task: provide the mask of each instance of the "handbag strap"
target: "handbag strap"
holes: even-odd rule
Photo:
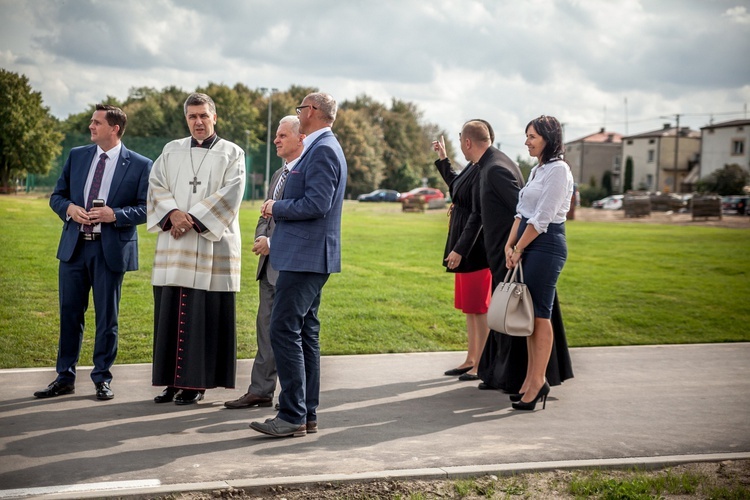
[[[516,267],[512,269],[508,269],[503,282],[508,283],[516,282],[516,275],[520,270],[520,280],[517,282],[524,283],[524,276],[521,261],[520,259]]]

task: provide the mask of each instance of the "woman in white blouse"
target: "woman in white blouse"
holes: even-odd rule
[[[531,171],[529,180],[519,194],[516,218],[505,248],[507,268],[513,268],[523,259],[524,280],[528,287],[534,303],[534,331],[527,340],[529,361],[525,380],[518,394],[511,395],[514,410],[533,410],[540,399],[544,407],[551,388],[544,378],[553,343],[553,331],[550,319],[556,284],[567,257],[567,247],[564,224],[573,192],[574,182],[569,166],[561,159],[564,150],[561,124],[556,118],[544,115],[531,121],[526,128],[526,144],[530,155],[537,158],[538,163]]]

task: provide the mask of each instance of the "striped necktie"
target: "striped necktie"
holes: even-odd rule
[[[284,165],[282,173],[275,187],[273,195],[273,200],[278,200],[283,189],[286,180],[289,173],[288,165]]]

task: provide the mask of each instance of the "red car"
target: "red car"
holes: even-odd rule
[[[420,197],[426,202],[435,199],[443,199],[444,195],[441,191],[435,188],[423,187],[419,187],[411,190],[405,193],[401,193],[401,194],[398,200],[402,202],[411,199],[415,197]]]

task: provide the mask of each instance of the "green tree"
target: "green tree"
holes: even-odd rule
[[[196,89],[196,92],[202,92],[208,94],[214,101],[216,105],[218,118],[216,129],[218,134],[225,139],[240,145],[246,142],[246,130],[250,130],[252,136],[257,137],[261,135],[266,136],[260,131],[265,129],[264,122],[257,108],[253,104],[254,100],[258,98],[258,91],[252,91],[244,85],[238,83],[232,88],[222,84],[209,83],[206,87]],[[272,130],[276,130],[272,120]]]
[[[743,187],[747,186],[750,179],[750,174],[737,164],[730,164],[719,170],[716,170],[705,178],[698,182],[697,187],[698,191],[704,193],[715,193],[722,196],[739,194],[743,192]]]
[[[406,191],[419,185],[425,177],[429,185],[446,191],[446,187],[434,166],[435,155],[430,143],[442,135],[446,138],[447,155],[452,159],[455,150],[447,134],[436,125],[423,122],[421,113],[415,104],[394,99],[389,107],[363,94],[354,100],[341,103],[334,130],[341,143],[349,165],[348,194],[353,195],[379,188],[385,188]],[[242,84],[236,84],[233,88],[223,84],[209,83],[204,87],[199,87],[194,91],[208,93],[216,102],[218,118],[217,131],[221,137],[234,142],[248,150],[249,173],[265,173],[267,140],[273,141],[279,120],[284,116],[295,114],[295,109],[310,92],[317,92],[316,88],[292,85],[285,91],[276,91],[271,96],[267,90],[251,89]],[[121,103],[114,97],[108,96],[104,103],[120,106],[128,116],[127,140],[141,152],[156,157],[167,140],[188,135],[182,104],[189,93],[171,85],[161,90],[148,87],[132,87],[125,102]],[[93,103],[83,112],[69,116],[62,124],[66,135],[80,143],[82,133],[88,135],[87,127],[94,109]],[[275,171],[282,164],[272,151],[270,155],[270,171]],[[269,98],[271,100],[271,123],[268,127]]]
[[[626,160],[624,177],[623,188],[623,193],[627,193],[633,189],[633,169],[634,169],[632,157],[628,156]]]
[[[58,131],[59,125],[57,121],[49,112],[49,108],[42,105],[41,93],[32,91],[27,76],[0,69],[0,94],[3,100],[0,110],[0,184],[7,192],[15,178],[31,174],[45,174],[51,169],[53,160],[60,151],[60,145],[63,135]]]
[[[391,173],[395,174],[394,168],[411,170],[410,175],[394,176],[404,178],[415,177],[419,179],[426,178],[428,185],[446,191],[446,187],[434,164],[435,157],[431,142],[435,139],[421,123],[422,114],[418,109],[415,104],[399,100],[393,99],[390,109],[384,114],[382,124],[386,146],[385,155],[386,169],[391,169]],[[413,185],[402,186],[397,190],[404,191],[417,186]]]
[[[347,189],[347,195],[356,195],[369,192],[379,187],[390,188],[389,185],[381,184],[384,180],[385,164],[383,158],[383,133],[378,124],[372,122],[365,109],[342,109],[338,113],[334,126],[334,131],[341,145],[347,159],[348,172]]]
[[[393,189],[404,192],[420,185],[423,178],[427,178],[427,184],[445,191],[446,187],[434,165],[435,156],[431,142],[441,135],[448,135],[433,124],[423,123],[422,114],[414,104],[394,99],[390,108],[365,95],[360,95],[353,101],[344,102],[341,108],[361,111],[367,116],[375,129],[382,132],[382,158],[384,167],[382,180],[377,187]],[[446,147],[449,158],[453,153],[453,147],[449,139],[446,139]]]
[[[516,163],[517,163],[522,173],[525,180],[529,179],[531,169],[532,169],[535,164],[532,160],[522,158],[521,155],[517,155],[516,159]]]
[[[186,136],[189,132],[185,121],[183,105],[188,93],[174,86],[169,86],[160,91],[147,87],[131,88],[127,99],[121,107],[128,117],[128,125],[125,132],[131,136],[174,139]]]

